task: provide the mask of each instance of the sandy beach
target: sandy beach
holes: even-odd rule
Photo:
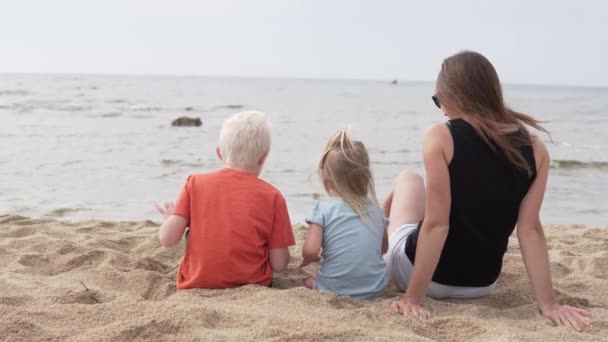
[[[555,285],[561,302],[587,308],[593,313],[593,329],[579,334],[555,326],[536,311],[531,290],[515,238],[511,240],[498,288],[494,294],[477,301],[436,301],[427,299],[426,305],[434,315],[429,321],[404,320],[388,311],[389,302],[398,295],[393,289],[379,300],[368,302],[312,291],[303,287],[302,282],[317,266],[300,269],[300,250],[305,230],[303,226],[293,226],[299,244],[292,249],[292,260],[287,272],[275,275],[274,289],[251,286],[228,290],[198,290],[175,291],[175,273],[185,246],[172,249],[160,248],[157,237],[158,224],[150,221],[131,222],[84,221],[75,223],[6,215],[0,217],[0,341],[107,341],[162,340],[198,341],[236,340],[305,341],[327,340],[398,341],[608,341],[608,229],[582,226],[546,226]]]

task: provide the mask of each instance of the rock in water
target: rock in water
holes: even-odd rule
[[[202,122],[200,118],[180,117],[179,117],[172,122],[172,126],[201,126]]]

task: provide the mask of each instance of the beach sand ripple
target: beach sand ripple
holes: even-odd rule
[[[388,304],[399,294],[390,289],[382,299],[370,302],[311,291],[302,286],[304,279],[316,269],[313,265],[301,270],[299,254],[305,231],[303,226],[294,226],[298,245],[291,250],[293,257],[287,272],[275,276],[273,289],[255,286],[226,290],[196,290],[176,291],[175,274],[183,253],[183,244],[173,249],[161,248],[157,239],[158,225],[152,222],[117,222],[99,221],[69,222],[4,215],[0,219],[0,341],[136,341],[140,340],[197,341],[203,340],[336,341],[397,341],[597,341],[608,340],[608,230],[581,226],[551,226],[546,228],[556,289],[562,302],[588,308],[594,316],[594,328],[579,335],[564,328],[556,328],[536,311],[531,290],[515,238],[511,241],[498,287],[494,294],[479,300],[426,301],[426,305],[434,315],[429,321],[404,320],[388,311]]]

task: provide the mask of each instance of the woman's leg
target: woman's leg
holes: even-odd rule
[[[384,204],[385,208],[385,214],[389,219],[388,235],[389,239],[397,229],[405,224],[415,224],[422,220],[424,216],[425,204],[425,189],[422,177],[416,173],[411,171],[403,171],[397,178],[393,187],[393,191],[387,197]]]

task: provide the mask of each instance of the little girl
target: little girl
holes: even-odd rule
[[[320,268],[315,278],[311,278],[306,281],[307,287],[322,291],[327,291],[360,299],[373,299],[382,295],[389,282],[386,266],[383,256],[388,247],[387,230],[387,222],[376,198],[368,154],[363,142],[353,140],[348,129],[338,131],[330,138],[319,164],[318,171],[324,187],[330,198],[316,202],[313,207],[311,216],[306,219],[309,228],[302,252],[304,260],[302,266],[321,260]],[[318,256],[322,247],[322,259]]]

